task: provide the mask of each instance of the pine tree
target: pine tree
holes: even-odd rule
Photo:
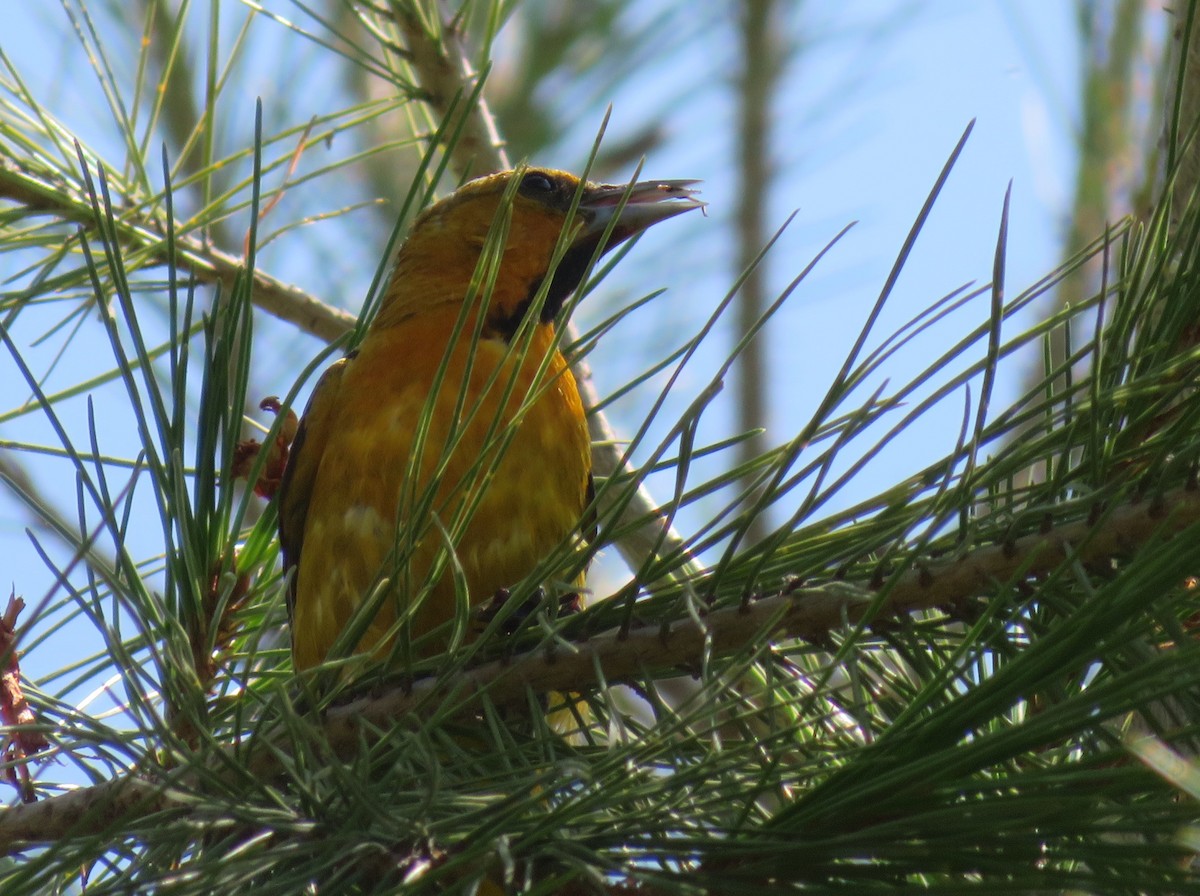
[[[518,624],[387,679],[317,693],[291,674],[273,506],[245,485],[270,472],[313,376],[362,332],[395,244],[418,209],[462,180],[535,154],[563,135],[561,111],[544,91],[605,93],[670,33],[685,37],[696,13],[670,13],[630,33],[623,2],[598,2],[572,18],[550,3],[343,3],[328,10],[212,3],[206,20],[189,6],[144,0],[136,25],[112,11],[63,4],[109,105],[102,120],[122,138],[116,156],[59,121],[5,56],[0,111],[0,248],[7,262],[0,334],[15,377],[0,420],[20,435],[0,449],[0,477],[38,522],[27,543],[55,580],[47,593],[15,595],[0,626],[7,773],[17,796],[0,814],[2,892],[337,893],[727,893],[784,889],[856,893],[907,886],[950,892],[1198,893],[1196,730],[1200,713],[1195,544],[1200,518],[1195,422],[1200,206],[1196,193],[1197,3],[1176,12],[1160,76],[1163,141],[1137,212],[1088,234],[1067,263],[1015,297],[1006,291],[1007,199],[999,217],[991,284],[945,295],[885,339],[874,331],[913,244],[906,241],[852,350],[803,429],[763,443],[741,433],[706,441],[700,424],[744,348],[770,326],[791,287],[747,323],[723,363],[696,368],[738,300],[737,282],[705,321],[619,388],[658,396],[623,441],[595,414],[599,541],[633,570],[584,612],[559,619],[547,603]],[[837,497],[856,474],[948,396],[966,402],[954,449],[868,499],[841,509]],[[978,310],[972,331],[904,383],[884,380],[890,359],[945,317]],[[549,691],[582,693],[595,720],[584,737],[565,739],[540,721]],[[328,113],[297,115],[295,99],[246,107],[234,84],[265,69]],[[999,364],[1030,347],[1046,359],[1026,391],[1006,407],[993,400]],[[634,300],[573,337],[577,364],[616,327],[650,309]],[[597,140],[591,171],[617,171],[656,139]],[[565,548],[513,589],[518,604],[575,561]],[[327,225],[381,233],[378,244],[301,238]],[[288,260],[300,254],[306,274],[325,269],[324,294],[287,284]],[[1028,326],[1025,313],[1067,280],[1072,298]],[[606,49],[589,78],[571,86],[571,62],[599,43]],[[958,143],[911,230],[917,237],[963,147]],[[684,372],[700,383],[682,411],[666,400]],[[265,378],[291,389],[264,413]],[[364,315],[346,281],[363,275]],[[607,264],[586,291],[608,288]]]

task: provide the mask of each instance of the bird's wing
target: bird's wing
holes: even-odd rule
[[[596,493],[593,473],[588,472],[584,500],[584,518],[582,522],[582,533],[587,543],[593,547],[597,545],[599,534],[599,522],[595,502]]]
[[[347,366],[353,354],[334,363],[322,376],[315,387],[294,439],[278,493],[280,538],[284,575],[292,574],[287,593],[289,619],[293,617],[296,591],[295,570],[298,566],[304,537],[305,525],[313,487],[340,402],[340,386]]]

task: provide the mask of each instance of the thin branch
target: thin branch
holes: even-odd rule
[[[314,336],[331,343],[355,324],[355,315],[327,305],[299,288],[255,270],[253,295],[256,306]],[[0,158],[0,198],[16,202],[32,212],[40,212],[89,229],[94,223],[90,201],[65,183],[46,184],[43,173],[24,167],[19,160]],[[179,234],[176,238],[176,262],[203,284],[219,284],[226,289],[232,289],[236,278],[244,269],[243,260],[192,237]],[[126,217],[115,222],[128,246],[147,253],[152,262],[166,265],[168,260],[166,235],[155,221],[145,218],[133,219]]]
[[[764,634],[823,643],[832,632],[863,621],[879,621],[949,605],[991,592],[1017,575],[1025,578],[1047,573],[1072,560],[1087,564],[1131,553],[1156,539],[1170,537],[1200,521],[1200,489],[1190,486],[1116,507],[1096,522],[1085,519],[998,545],[977,548],[956,559],[901,572],[880,591],[849,583],[832,583],[815,587],[785,587],[780,593],[712,611],[700,619],[683,621],[668,629],[657,625],[608,632],[551,653],[539,650],[472,668],[449,679],[429,678],[330,709],[322,719],[326,740],[336,756],[350,756],[360,749],[364,737],[376,737],[413,712],[435,692],[451,691],[465,712],[471,710],[474,696],[481,695],[497,706],[526,706],[529,690],[570,692],[595,683],[598,668],[608,685],[636,681],[656,671],[700,668],[711,656],[731,654],[762,641]],[[196,774],[181,766],[164,772],[157,782],[147,774],[126,776],[31,804],[14,805],[0,813],[0,854],[10,854],[35,844],[70,837],[99,835],[119,824],[174,806],[184,809],[193,802],[187,791],[196,786]],[[210,767],[227,770],[216,774],[249,774],[260,780],[281,774],[286,763],[286,746],[252,741],[250,760],[236,758],[231,747]]]
[[[741,56],[744,67],[739,80],[739,124],[737,128],[739,176],[737,219],[738,269],[745,272],[737,303],[739,336],[754,332],[768,305],[765,263],[757,258],[768,239],[764,222],[771,177],[770,144],[771,102],[780,67],[776,45],[776,9],[773,0],[743,0],[740,20]],[[760,333],[745,346],[738,360],[737,426],[743,433],[765,428],[769,407],[766,334]],[[762,432],[740,443],[738,451],[740,464],[750,466],[765,449],[766,437]],[[769,532],[765,516],[759,513],[750,522],[745,540],[751,544],[761,541]],[[752,486],[753,476],[748,476],[744,485]]]
[[[0,852],[6,855],[21,851],[31,843],[56,841],[69,836],[83,836],[111,830],[123,820],[146,817],[165,808],[171,802],[171,792],[160,785],[140,777],[130,775],[79,789],[40,802],[21,805],[33,811],[21,815],[15,806],[0,813]]]
[[[1174,12],[1172,39],[1163,69],[1168,85],[1164,114],[1164,140],[1168,145],[1167,159],[1175,162],[1174,176],[1169,185],[1172,195],[1172,231],[1176,230],[1180,218],[1200,184],[1200,136],[1197,132],[1197,124],[1200,120],[1200,28],[1196,25],[1200,17],[1189,5]],[[1176,78],[1170,76],[1178,71]]]
[[[31,522],[39,528],[52,533],[62,540],[64,544],[73,549],[79,546],[68,536],[75,528],[58,510],[21,463],[8,451],[0,451],[0,481],[22,501],[31,512]]]
[[[411,5],[396,4],[393,8],[396,22],[404,37],[409,62],[417,76],[423,99],[440,121],[455,117],[441,132],[456,137],[447,148],[451,156],[451,166],[463,177],[474,177],[511,168],[492,115],[482,97],[474,104],[467,104],[479,76],[470,64],[461,36],[453,22],[442,25],[435,35]]]

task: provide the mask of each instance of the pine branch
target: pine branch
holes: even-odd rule
[[[467,101],[476,89],[479,75],[472,69],[460,34],[454,23],[428,23],[422,20],[414,4],[395,3],[392,8],[395,20],[405,40],[408,61],[417,75],[423,101],[429,106],[439,122],[447,122],[440,132],[452,137],[445,147],[450,154],[452,167],[462,177],[474,177],[511,168],[493,117],[481,95],[473,104]]]
[[[737,249],[739,269],[746,272],[738,295],[737,324],[740,337],[753,334],[771,301],[768,297],[766,259],[758,260],[761,249],[769,240],[765,225],[773,171],[771,145],[772,101],[781,70],[780,54],[776,46],[779,11],[771,0],[748,0],[744,5],[739,20],[743,69],[739,76],[738,167]],[[761,332],[744,347],[737,364],[737,427],[741,432],[760,432],[739,445],[739,463],[749,466],[766,448],[765,428],[768,419],[770,376],[767,370],[767,335]],[[767,518],[759,513],[752,519],[745,540],[750,544],[762,541],[768,534]]]
[[[1174,161],[1173,179],[1169,186],[1172,202],[1172,228],[1176,228],[1183,212],[1200,186],[1200,135],[1197,131],[1197,124],[1200,120],[1200,27],[1196,26],[1199,18],[1192,4],[1172,13],[1175,20],[1169,54],[1163,70],[1168,73],[1178,72],[1174,80],[1165,74],[1169,87],[1166,105],[1164,140],[1169,148],[1168,164]],[[1177,107],[1179,114],[1172,114],[1172,107]]]
[[[67,837],[85,836],[111,830],[133,818],[145,817],[168,807],[172,802],[172,793],[161,785],[142,777],[129,775],[98,784],[77,789],[66,794],[22,806],[35,810],[21,815],[15,805],[0,814],[0,853],[7,855],[19,852],[34,843],[57,841]]]
[[[1018,576],[1027,578],[1050,572],[1068,562],[1091,564],[1130,554],[1160,538],[1171,537],[1200,521],[1200,488],[1190,484],[1149,500],[1133,500],[1100,515],[1100,520],[1082,519],[998,545],[983,546],[954,559],[901,572],[886,583],[869,585],[838,582],[812,587],[786,585],[780,592],[702,613],[699,618],[671,626],[650,625],[609,631],[583,642],[571,642],[571,650],[536,650],[505,660],[485,663],[448,678],[425,678],[384,693],[333,707],[323,716],[323,742],[341,759],[355,756],[365,739],[375,739],[428,702],[432,695],[449,692],[464,713],[477,709],[476,696],[498,707],[527,706],[529,693],[568,692],[596,684],[598,669],[606,686],[639,681],[649,674],[701,668],[707,657],[734,653],[779,637],[825,643],[833,632],[861,622],[876,623],[982,596]],[[174,806],[185,809],[200,776],[178,767],[158,778],[148,773],[130,775],[34,803],[13,806],[0,813],[0,854],[8,855],[34,844],[70,837],[93,836]],[[220,779],[247,774],[262,781],[283,773],[289,752],[283,743],[251,742],[248,746],[223,750],[220,758],[207,764]]]
[[[294,325],[304,332],[331,343],[355,324],[355,317],[347,312],[329,306],[299,288],[256,270],[253,290],[254,304],[268,313]],[[40,172],[25,166],[20,160],[0,158],[0,199],[12,200],[31,212],[42,212],[90,230],[94,224],[94,215],[89,199],[64,183],[47,183]],[[226,290],[232,289],[235,279],[245,269],[243,260],[192,237],[176,234],[175,239],[176,263],[203,284],[219,284]],[[169,262],[166,233],[153,219],[124,217],[114,220],[129,249],[147,252],[153,262],[165,265]]]

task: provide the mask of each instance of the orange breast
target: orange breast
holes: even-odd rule
[[[562,356],[553,347],[553,328],[540,325],[523,360],[508,354],[506,343],[481,339],[472,359],[466,336],[450,355],[440,388],[427,406],[455,314],[453,310],[420,316],[370,334],[343,374],[337,406],[313,485],[297,572],[293,628],[295,665],[302,669],[322,661],[350,619],[363,624],[355,652],[379,652],[402,630],[415,639],[456,616],[453,566],[460,569],[472,601],[482,601],[523,578],[577,527],[584,507],[590,466],[590,445],[577,386]],[[355,617],[356,608],[370,595],[378,609],[368,620]],[[417,644],[419,654],[429,654],[445,644]]]

